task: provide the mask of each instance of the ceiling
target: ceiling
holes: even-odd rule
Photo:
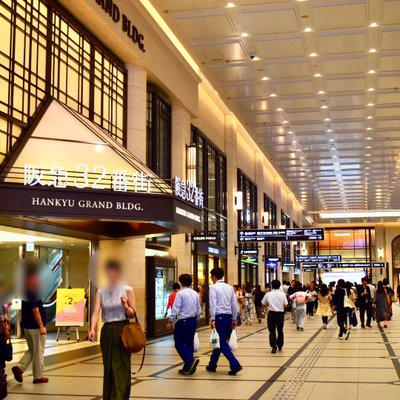
[[[400,0],[343,0],[331,1],[237,0],[232,3],[218,0],[152,0],[153,4],[201,67],[220,95],[243,123],[308,211],[323,210],[400,208],[399,171],[400,161]]]

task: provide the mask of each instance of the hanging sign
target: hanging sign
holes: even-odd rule
[[[174,181],[174,190],[175,196],[183,200],[193,204],[198,207],[203,208],[204,206],[204,194],[202,189],[195,184],[189,180],[185,180],[175,176]]]
[[[85,297],[85,289],[67,289],[61,288],[57,289],[56,312],[56,326],[84,326]]]
[[[247,230],[238,230],[238,242],[268,242],[291,241],[315,241],[324,240],[324,228],[296,228],[292,229],[269,229]]]

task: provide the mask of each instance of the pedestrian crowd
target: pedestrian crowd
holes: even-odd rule
[[[305,330],[307,318],[321,317],[322,329],[327,329],[329,321],[336,314],[339,339],[348,340],[352,329],[360,323],[362,329],[372,328],[373,319],[381,330],[387,328],[392,316],[392,305],[396,294],[400,300],[400,284],[396,293],[385,279],[373,285],[368,277],[363,278],[360,284],[348,282],[342,279],[327,285],[320,280],[304,285],[295,279],[290,282],[273,280],[265,290],[248,282],[242,288],[238,285],[232,286],[224,282],[224,269],[214,267],[209,274],[212,284],[209,291],[210,345],[212,351],[206,370],[212,374],[217,373],[220,356],[224,356],[229,362],[229,375],[236,376],[243,368],[233,352],[238,347],[236,329],[243,324],[261,323],[265,318],[269,334],[269,344],[272,355],[284,349],[284,320],[291,320],[299,333]],[[129,399],[131,387],[131,354],[124,349],[123,336],[129,319],[137,318],[135,294],[133,288],[123,283],[120,262],[110,260],[105,263],[107,285],[97,291],[88,339],[92,341],[96,340],[96,329],[101,315],[103,321],[100,343],[104,366],[103,395],[104,400]],[[192,288],[192,275],[182,273],[179,277],[179,283],[175,283],[166,308],[167,326],[173,333],[176,351],[184,363],[178,373],[187,377],[195,374],[200,360],[196,355],[200,345],[197,333],[198,322],[202,314],[202,308],[199,293]],[[34,385],[48,382],[48,378],[44,376],[44,352],[46,336],[46,317],[40,295],[40,284],[37,272],[33,269],[27,271],[25,282],[25,297],[22,303],[22,326],[28,349],[21,360],[11,368],[16,381],[22,383],[24,373],[32,363]],[[5,308],[0,305],[0,399],[7,397],[5,363],[12,360],[12,347],[10,341],[9,319]],[[2,282],[0,276],[0,300],[2,297]]]

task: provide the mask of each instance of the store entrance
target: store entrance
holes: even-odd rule
[[[49,333],[57,329],[56,322],[57,290],[62,288],[83,289],[87,295],[85,313],[80,329],[87,332],[89,318],[88,311],[88,303],[89,283],[88,266],[90,254],[90,242],[86,240],[52,234],[2,226],[0,226],[0,270],[5,283],[3,301],[8,309],[12,324],[12,334],[17,337],[21,336],[19,303],[17,300],[23,296],[23,285],[21,281],[23,260],[37,259],[40,266],[40,273],[42,285],[41,295],[46,312],[47,326]]]

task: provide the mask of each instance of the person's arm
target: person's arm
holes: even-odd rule
[[[265,294],[261,302],[262,304],[262,309],[263,311],[267,308],[268,304],[267,294]]]
[[[89,341],[94,341],[95,339],[95,331],[99,320],[101,305],[101,300],[99,291],[96,295],[94,309],[92,317],[90,331],[88,337]]]
[[[168,329],[172,329],[173,325],[173,323],[176,319],[181,309],[182,302],[181,301],[181,297],[178,292],[175,298],[171,311],[171,315],[170,316],[168,324],[167,322],[167,327]]]
[[[197,311],[197,319],[198,321],[201,317],[201,311],[200,296],[198,296],[197,299],[196,303]]]
[[[39,331],[41,335],[46,335],[46,329],[45,324],[43,321],[38,307],[33,307],[32,310],[33,315],[36,322],[39,327]]]
[[[237,324],[237,317],[238,311],[236,297],[234,291],[232,290],[231,300],[232,316],[232,328],[235,329]]]
[[[211,328],[215,328],[215,320],[217,304],[217,297],[215,288],[211,287],[210,286],[209,294],[210,308]]]
[[[135,317],[136,313],[136,299],[134,291],[132,287],[129,287],[127,291],[127,296],[123,296],[121,300],[124,308],[125,313],[128,318],[132,318]],[[126,300],[127,301],[123,301],[122,299]]]

